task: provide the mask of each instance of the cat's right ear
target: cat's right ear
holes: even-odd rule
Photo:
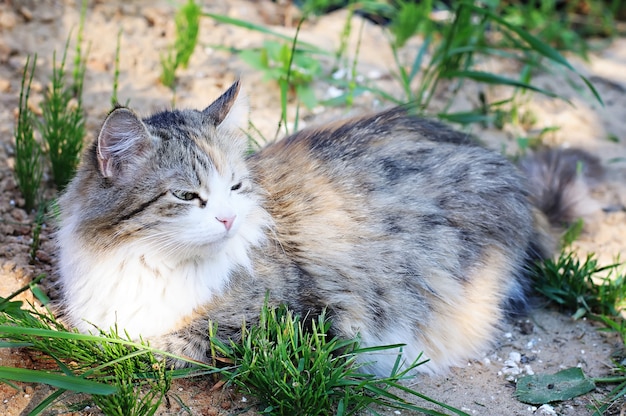
[[[145,153],[150,142],[150,135],[145,125],[134,112],[127,108],[120,107],[113,110],[107,117],[101,129],[97,143],[97,158],[100,172],[104,178],[113,178],[118,177],[132,165],[134,161],[141,157]]]
[[[215,125],[219,129],[223,131],[236,131],[247,127],[249,107],[247,98],[242,89],[240,80],[236,80],[222,95],[206,108],[203,110],[203,114],[211,119]]]

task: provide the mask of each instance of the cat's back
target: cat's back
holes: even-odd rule
[[[506,241],[513,237],[507,229],[526,238],[524,230],[530,230],[532,221],[525,182],[515,167],[501,155],[480,146],[468,135],[451,129],[441,123],[407,114],[404,108],[399,107],[381,113],[302,131],[264,148],[249,160],[262,187],[269,196],[268,208],[275,218],[320,214],[326,216],[338,209],[344,213],[342,221],[348,224],[362,219],[370,223],[385,223],[384,231],[424,231],[416,225],[431,222],[462,227],[465,222],[496,232],[496,238]],[[505,221],[508,227],[500,226]]]
[[[275,222],[270,239],[292,261],[294,278],[300,284],[290,289],[295,294],[291,303],[329,305],[331,313],[336,312],[333,325],[342,336],[360,336],[366,345],[394,342],[410,345],[405,352],[414,357],[422,350],[434,361],[433,369],[455,363],[470,351],[482,351],[510,300],[523,302],[525,283],[523,271],[532,256],[540,256],[547,249],[533,244],[536,236],[535,218],[524,183],[514,166],[500,155],[477,145],[470,138],[439,123],[408,115],[400,108],[366,117],[303,131],[265,148],[249,159],[252,171],[265,195],[265,207]],[[401,328],[413,328],[417,341],[407,335]]]

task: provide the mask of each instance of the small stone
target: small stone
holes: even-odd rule
[[[24,210],[19,208],[13,208],[15,209],[11,210],[11,215],[14,220],[18,222],[25,222],[28,216]]]
[[[0,92],[4,92],[5,93],[10,91],[11,87],[10,81],[6,79],[0,79]]]
[[[41,250],[37,250],[36,254],[36,258],[41,262],[50,264],[52,260],[50,256],[45,251]]]
[[[33,14],[31,10],[24,6],[22,6],[19,10],[20,13],[26,21],[28,21],[32,20],[33,16]]]
[[[17,22],[17,18],[15,14],[14,13],[7,10],[3,10],[0,14],[0,28],[11,30],[12,29],[16,26]]]
[[[519,352],[513,351],[509,353],[509,360],[511,360],[516,363],[520,363],[521,359],[521,355]]]
[[[552,406],[548,404],[543,404],[545,405],[540,406],[535,413],[535,415],[548,416],[556,416],[557,414],[553,407]]]

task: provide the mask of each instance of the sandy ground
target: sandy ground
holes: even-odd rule
[[[172,106],[204,108],[239,75],[252,105],[251,121],[268,138],[274,137],[280,114],[278,88],[234,56],[213,46],[220,45],[240,48],[258,46],[264,41],[260,34],[218,24],[207,18],[202,21],[200,43],[187,69],[179,72],[176,94],[159,84],[160,56],[174,39],[173,5],[166,1],[115,1],[92,1],[86,18],[85,39],[90,45],[84,96],[90,139],[109,110],[117,32],[121,31],[119,100],[145,115]],[[534,79],[541,86],[567,96],[572,103],[532,95],[520,108],[537,119],[528,131],[519,126],[506,126],[504,130],[476,128],[473,132],[494,148],[515,154],[517,137],[531,135],[546,127],[560,127],[545,137],[548,144],[583,147],[599,157],[607,169],[607,179],[594,192],[600,208],[592,215],[577,246],[584,252],[596,252],[602,263],[611,263],[617,255],[626,256],[626,39],[617,39],[592,53],[588,62],[571,57],[578,70],[592,80],[606,103],[602,108],[587,93],[574,90],[559,71]],[[585,320],[573,321],[568,315],[539,307],[529,318],[505,324],[493,348],[481,359],[437,377],[421,376],[414,381],[416,390],[475,415],[527,415],[538,414],[591,415],[588,406],[608,392],[605,386],[579,398],[540,409],[519,402],[513,396],[515,376],[532,373],[552,373],[571,366],[581,366],[590,377],[611,374],[611,355],[623,347],[616,335],[599,332],[597,326]],[[31,105],[36,110],[51,71],[52,51],[60,52],[71,29],[77,30],[79,16],[77,2],[62,0],[17,0],[0,2],[0,296],[6,296],[40,273],[53,274],[55,258],[51,234],[53,224],[46,224],[36,262],[29,262],[32,215],[21,209],[23,202],[13,179],[13,132],[21,75],[27,54],[39,54]],[[227,388],[211,391],[212,379],[176,382],[160,414],[224,415],[238,413],[251,403]],[[357,71],[364,81],[399,97],[400,90],[392,75],[392,58],[381,28],[365,22]],[[235,0],[206,6],[204,10],[274,26],[276,30],[290,34],[294,28],[281,26],[290,15],[268,1]],[[19,415],[34,407],[51,392],[47,386],[20,384],[21,391],[0,383],[0,414]],[[304,25],[301,38],[334,52],[347,15],[340,11]],[[368,111],[389,105],[362,95],[351,109],[319,109],[301,114],[301,126],[350,113]],[[36,368],[38,360],[27,352],[0,350],[0,364]],[[453,106],[463,110],[478,102],[479,87],[468,85]],[[482,62],[488,70],[514,74],[519,69],[507,62]],[[68,397],[54,408],[54,414],[66,412],[65,405],[85,398]],[[321,82],[314,87],[321,99],[333,92]],[[99,414],[85,402],[73,414]],[[356,36],[351,37],[348,52],[350,62],[356,47]],[[619,401],[608,414],[618,414],[626,409]],[[503,91],[484,90],[489,97],[498,97]],[[333,62],[330,58],[321,62],[327,70]],[[358,28],[361,22],[357,16],[352,26]],[[384,414],[409,414],[384,410]]]

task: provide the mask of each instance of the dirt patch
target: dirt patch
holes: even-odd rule
[[[96,132],[110,105],[117,32],[122,33],[119,99],[144,115],[171,106],[204,108],[237,77],[241,77],[252,106],[251,121],[267,138],[274,138],[280,114],[278,88],[217,45],[241,48],[262,44],[261,35],[204,19],[201,28],[201,41],[187,69],[180,71],[176,95],[159,83],[161,55],[172,41],[174,32],[173,7],[168,1],[95,1],[88,10],[84,38],[90,45],[84,100],[90,137]],[[16,0],[0,3],[0,295],[5,296],[24,285],[40,273],[53,274],[55,256],[50,223],[43,228],[41,243],[33,261],[30,250],[33,214],[26,213],[13,176],[13,132],[22,70],[27,56],[37,53],[39,66],[34,82],[31,106],[36,109],[50,74],[53,49],[60,53],[70,31],[78,28],[79,12],[75,1],[63,0]],[[594,191],[602,209],[592,215],[577,246],[583,252],[595,252],[603,264],[611,263],[617,255],[626,256],[626,39],[616,39],[611,45],[591,54],[588,63],[571,57],[579,71],[593,80],[606,105],[602,107],[570,86],[559,72],[537,78],[538,85],[568,97],[572,103],[535,96],[522,108],[538,118],[532,129],[559,126],[546,140],[552,144],[583,147],[599,157],[607,168],[607,179]],[[581,366],[589,376],[607,375],[611,368],[611,354],[623,345],[615,335],[599,332],[597,326],[585,320],[574,321],[564,314],[539,308],[525,320],[505,324],[493,348],[484,358],[436,377],[419,376],[415,388],[433,398],[474,414],[551,414],[515,400],[513,378],[523,374],[553,372],[572,366]],[[227,415],[248,407],[251,402],[227,389],[212,390],[212,379],[176,382],[160,414]],[[362,77],[395,96],[401,93],[392,76],[392,59],[382,29],[366,21],[357,70]],[[290,16],[270,1],[234,1],[206,5],[205,10],[265,24],[277,24]],[[0,413],[14,416],[34,407],[52,391],[47,386],[19,384],[21,391],[0,384]],[[300,38],[334,51],[347,15],[340,11],[304,25]],[[385,104],[364,94],[350,110],[338,109],[304,112],[299,126],[379,108]],[[504,130],[478,129],[472,131],[494,148],[514,153],[518,137],[533,133],[514,126]],[[607,391],[601,388],[588,395],[552,406],[555,413],[566,415],[591,415],[588,405]],[[39,364],[28,352],[1,349],[0,365],[34,368]],[[461,110],[476,102],[479,90],[470,84],[454,105]],[[495,61],[484,63],[491,71],[505,73],[518,70],[509,64]],[[322,98],[333,92],[322,82],[315,89]],[[85,404],[73,414],[99,414]],[[295,29],[276,26],[276,30],[293,35]],[[355,51],[357,40],[353,35],[348,51]],[[609,414],[620,414],[621,402]],[[81,402],[81,397],[69,397],[66,401]],[[485,92],[497,96],[499,91]],[[402,414],[387,411],[382,414]]]

